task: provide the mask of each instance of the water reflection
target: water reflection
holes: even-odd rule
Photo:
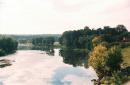
[[[54,48],[53,47],[49,47],[48,45],[48,47],[40,46],[34,46],[33,45],[32,50],[39,50],[44,51],[49,55],[54,56]]]
[[[59,55],[63,58],[63,62],[67,64],[73,65],[74,67],[79,66],[89,67],[88,66],[88,61],[87,63],[89,51],[85,49],[60,49],[59,53],[57,54],[61,54]],[[49,55],[50,55],[54,56],[55,52],[53,48],[49,47],[48,48],[34,49],[36,50],[40,50],[44,51]]]
[[[15,61],[14,64],[12,61],[12,65],[9,67],[0,69],[0,85],[4,84],[13,85],[17,84],[24,85],[92,85],[94,84],[90,81],[93,79],[97,79],[97,77],[93,69],[91,68],[86,69],[82,67],[74,67],[71,65],[70,65],[63,63],[63,58],[57,55],[53,56],[46,55],[44,51],[30,50],[19,50],[16,54],[10,55],[7,57],[6,57],[7,59]],[[55,49],[55,52],[58,53],[59,51],[59,49]],[[72,50],[71,52],[74,54],[74,53]],[[70,60],[72,63],[73,61],[72,59],[72,61]],[[74,62],[76,60],[75,58]],[[77,62],[78,63],[79,59]],[[75,64],[78,65],[80,64]],[[78,54],[80,54],[79,52]],[[69,58],[67,59],[69,60]],[[85,59],[84,61],[86,61]]]
[[[83,66],[87,67],[88,65],[87,66],[88,55],[89,51],[85,49],[62,49],[60,50],[60,54],[63,58],[63,61],[64,63],[73,65],[74,67],[79,66]]]
[[[70,76],[76,76],[81,77],[81,76],[85,78],[86,77],[90,76],[91,75],[87,75],[85,71],[81,71],[81,69],[79,68],[65,67],[60,67],[62,68],[57,68],[59,69],[55,70],[55,72],[54,76],[52,78],[52,82],[50,82],[54,85],[72,85],[72,84],[71,80],[65,80],[65,77],[72,75]]]
[[[26,45],[27,44],[23,45],[25,44],[19,44],[18,49],[19,50],[39,50],[44,51],[49,55],[54,56],[54,51],[53,47],[49,46],[38,46]]]
[[[66,48],[62,49],[64,48],[60,49],[60,52],[59,53],[62,58],[63,56],[63,62],[67,64],[73,65],[74,67],[79,66],[83,66],[87,67],[88,65],[87,66],[88,54],[90,52],[86,49],[72,49],[68,48],[70,49]],[[49,55],[54,56],[55,55],[54,48],[50,46],[30,46],[32,47],[28,46],[23,46],[18,48],[20,48],[20,50],[39,50],[44,51]]]

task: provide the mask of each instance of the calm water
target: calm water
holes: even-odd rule
[[[4,68],[0,68],[0,85],[92,85],[94,84],[90,81],[93,79],[97,79],[96,73],[94,71],[91,67],[87,69],[86,69],[83,67],[81,67],[85,64],[80,62],[86,59],[81,60],[80,56],[77,60],[73,58],[75,56],[73,56],[70,61],[68,57],[71,55],[67,54],[62,54],[62,58],[60,55],[59,57],[59,49],[54,49],[56,50],[48,50],[44,51],[34,50],[18,50],[17,53],[1,58],[2,59],[8,59],[12,61],[12,66],[9,66]],[[78,64],[74,63],[77,62],[78,62]],[[71,52],[71,53],[75,54],[72,52]],[[63,53],[63,51],[61,52]],[[72,62],[73,61],[75,62]]]

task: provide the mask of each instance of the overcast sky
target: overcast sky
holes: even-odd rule
[[[130,0],[0,0],[0,33],[5,34],[47,34],[47,33],[51,34],[62,33],[67,30],[81,29],[85,27],[83,26],[88,26],[92,28],[104,27],[102,26],[107,25],[114,27],[118,24],[124,24],[130,31]]]

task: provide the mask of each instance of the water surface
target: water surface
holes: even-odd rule
[[[97,77],[94,71],[91,67],[87,69],[84,69],[86,68],[80,66],[74,67],[72,66],[74,65],[65,64],[63,61],[63,57],[59,56],[59,49],[55,49],[54,52],[55,52],[53,55],[49,54],[48,56],[48,52],[35,50],[18,50],[17,53],[10,55],[9,55],[5,57],[1,57],[0,59],[8,59],[12,61],[12,65],[4,68],[0,68],[0,85],[92,85],[94,84],[90,81],[93,79],[96,79]]]

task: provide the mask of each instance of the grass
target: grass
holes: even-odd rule
[[[129,47],[122,49],[123,59],[123,63],[126,63],[127,66],[130,66],[130,45]]]

